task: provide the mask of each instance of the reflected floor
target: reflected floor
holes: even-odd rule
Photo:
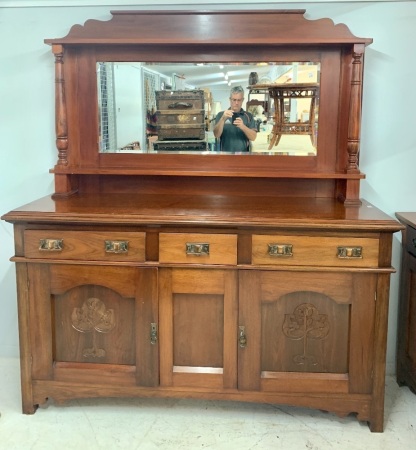
[[[268,150],[269,144],[268,135],[262,132],[259,132],[256,139],[253,143],[252,152],[257,153],[274,153],[298,156],[312,156],[316,155],[316,150],[311,141],[309,135],[283,135],[280,140],[278,146],[274,146],[271,150]]]

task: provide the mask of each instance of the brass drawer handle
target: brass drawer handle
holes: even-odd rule
[[[63,249],[63,239],[40,239],[39,244],[39,250],[42,251],[51,251],[53,252],[58,251],[62,251]]]
[[[105,252],[107,253],[124,254],[128,253],[128,246],[129,242],[127,241],[118,241],[106,240],[105,243]]]
[[[293,255],[293,245],[291,244],[285,244],[269,243],[268,246],[268,253],[270,256],[277,257],[292,257]]]
[[[355,247],[341,247],[341,246],[337,248],[337,257],[341,259],[361,259],[362,257],[362,248],[361,246]]]
[[[210,252],[210,248],[209,250],[210,244],[208,243],[186,243],[186,253],[187,255],[198,256],[208,256]]]

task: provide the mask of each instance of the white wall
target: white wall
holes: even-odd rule
[[[291,3],[265,2],[256,4],[251,1],[242,0],[237,3],[231,0],[228,4],[206,4],[182,6],[164,1],[165,8],[176,9],[254,9],[306,9],[306,17],[310,19],[329,17],[336,23],[346,23],[354,34],[361,37],[373,37],[374,43],[367,49],[366,56],[361,155],[361,169],[368,176],[362,183],[362,196],[393,217],[396,211],[416,211],[416,205],[416,93],[413,80],[416,69],[413,46],[416,41],[416,2],[343,2]],[[66,35],[73,24],[83,23],[88,19],[109,20],[111,9],[124,9],[106,2],[107,6],[47,7],[36,8],[0,7],[0,132],[1,140],[0,163],[0,214],[53,192],[53,177],[47,172],[56,162],[54,128],[54,61],[49,47],[43,43],[43,38],[58,38]],[[18,357],[17,316],[14,267],[8,258],[14,254],[12,225],[0,222],[0,356]],[[398,291],[398,272],[392,278],[388,343],[388,372],[393,374],[394,368]],[[395,235],[393,264],[399,270],[400,236]],[[159,9],[154,4],[142,9]],[[13,4],[34,3],[17,0]],[[134,9],[131,1],[125,9]]]

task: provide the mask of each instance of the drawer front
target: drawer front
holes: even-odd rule
[[[416,256],[416,229],[409,226],[408,225],[406,232],[406,249],[412,254]]]
[[[100,260],[133,261],[141,262],[145,260],[145,232],[106,232],[72,231],[34,230],[27,230],[25,233],[25,256],[28,258],[38,258],[78,260]]]
[[[379,243],[378,239],[365,238],[335,237],[320,237],[298,236],[276,235],[253,235],[252,240],[252,264],[265,265],[278,265],[280,266],[301,265],[351,267],[378,267],[378,253]]]
[[[171,263],[208,264],[219,264],[236,265],[237,261],[237,236],[229,234],[211,234],[189,233],[160,233],[159,238],[159,261],[162,263]]]
[[[203,140],[205,137],[205,124],[179,124],[177,125],[157,125],[156,129],[159,141],[174,139],[198,139]]]

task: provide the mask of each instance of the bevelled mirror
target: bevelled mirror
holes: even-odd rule
[[[96,65],[99,131],[99,151],[103,153],[160,153],[167,152],[216,154],[220,153],[218,141],[212,132],[219,112],[230,107],[229,98],[231,87],[240,86],[245,90],[243,108],[252,114],[257,132],[256,139],[250,143],[250,151],[245,154],[304,156],[316,156],[318,144],[320,62],[304,61],[289,62],[179,63],[98,61]],[[202,109],[176,109],[172,101],[167,107],[172,110],[160,110],[157,99],[160,92],[164,91],[168,97],[177,92],[184,92],[200,90],[204,100]],[[229,154],[236,153],[233,148],[221,149]],[[189,137],[193,132],[197,138]]]

